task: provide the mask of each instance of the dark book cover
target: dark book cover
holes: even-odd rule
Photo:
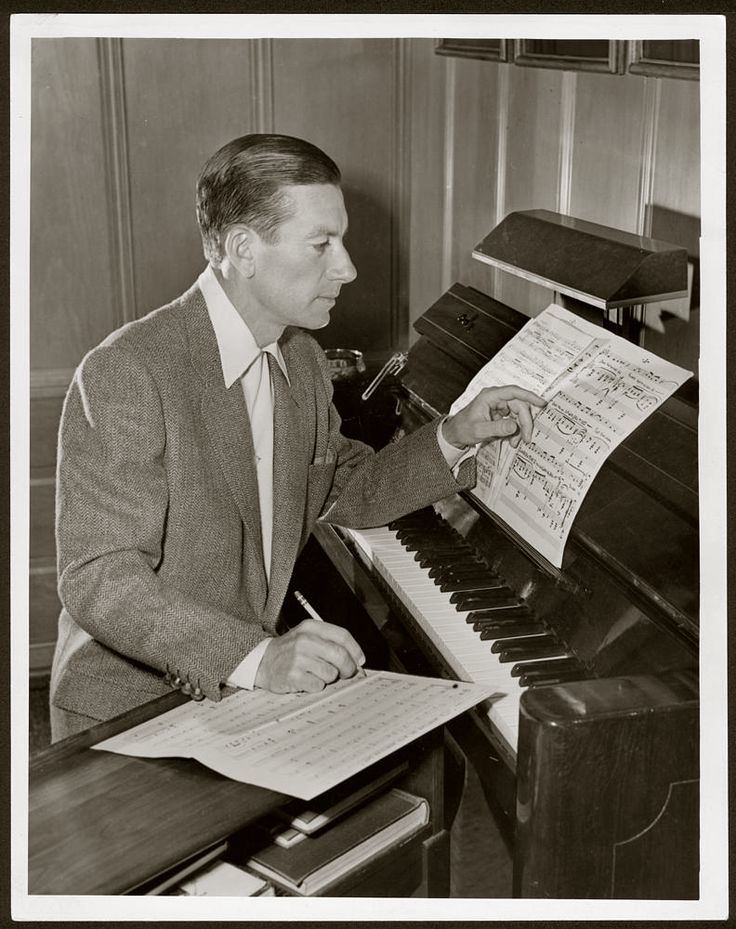
[[[255,853],[245,864],[248,868],[298,893],[313,893],[385,849],[409,836],[428,822],[429,808],[426,800],[394,788],[368,802],[350,815],[341,819],[331,826],[289,848],[270,843]]]

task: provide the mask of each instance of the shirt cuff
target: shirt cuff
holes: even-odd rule
[[[255,680],[264,652],[272,639],[268,638],[258,644],[241,662],[230,675],[225,683],[229,686],[233,686],[248,690],[253,690],[255,686]]]
[[[469,458],[475,456],[478,446],[471,446],[465,449],[460,449],[445,440],[442,431],[442,426],[448,417],[444,416],[439,422],[437,428],[437,439],[442,454],[451,470],[457,477],[457,470],[462,463]]]

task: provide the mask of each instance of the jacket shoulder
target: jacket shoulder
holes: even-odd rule
[[[186,314],[195,310],[199,300],[204,307],[204,301],[196,284],[180,297],[148,313],[143,317],[127,323],[111,333],[84,357],[82,366],[97,354],[108,354],[110,350],[136,356],[147,366],[157,367],[157,362],[187,349],[186,326]]]

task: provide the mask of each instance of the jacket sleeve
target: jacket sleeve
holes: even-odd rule
[[[155,669],[186,668],[209,698],[220,699],[220,684],[248,651],[266,636],[258,623],[215,611],[160,580],[157,571],[163,557],[169,498],[165,465],[166,429],[160,396],[152,376],[138,358],[114,346],[104,346],[89,354],[78,370],[65,401],[60,430],[57,489],[57,549],[60,600],[76,623],[98,642],[127,657]]]
[[[456,477],[444,458],[437,439],[439,417],[377,452],[365,444],[343,437],[340,432],[340,417],[334,405],[330,404],[329,446],[334,456],[335,470],[332,486],[321,515],[327,522],[355,528],[365,528],[383,525],[401,516],[473,486],[476,479],[475,458],[468,459],[459,466]]]

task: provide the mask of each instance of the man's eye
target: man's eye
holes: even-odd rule
[[[329,244],[329,239],[322,242],[316,243],[315,242],[313,247],[320,253],[325,251]]]

